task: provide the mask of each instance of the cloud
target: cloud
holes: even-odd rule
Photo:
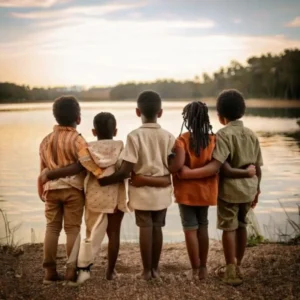
[[[0,7],[41,7],[45,8],[50,7],[56,4],[60,4],[72,1],[73,0],[0,0]]]
[[[140,7],[145,5],[145,3],[141,2],[134,4],[113,4],[93,6],[81,6],[71,7],[64,9],[59,10],[37,11],[28,12],[24,13],[12,12],[11,15],[16,18],[37,20],[40,19],[52,19],[65,18],[75,16],[99,16],[118,11]]]
[[[300,27],[300,16],[297,17],[288,23],[284,25],[287,27],[295,28]]]
[[[242,22],[241,19],[237,18],[233,20],[233,23],[236,24],[240,24]]]
[[[226,66],[234,59],[244,63],[249,56],[258,55],[268,52],[277,53],[282,51],[286,48],[300,47],[300,40],[295,40],[282,36],[217,35],[206,29],[214,25],[213,21],[205,20],[192,21],[160,20],[114,20],[76,15],[65,21],[51,18],[37,22],[39,31],[28,32],[21,38],[11,43],[3,42],[0,46],[1,57],[0,62],[0,77],[11,81],[36,85],[82,84],[87,85],[108,85],[123,81],[137,80],[141,81],[152,80],[159,78],[174,78],[180,80],[191,78],[204,72],[212,73],[222,66]],[[187,32],[192,28],[201,28],[201,33],[194,35],[182,35],[181,28],[187,28]]]

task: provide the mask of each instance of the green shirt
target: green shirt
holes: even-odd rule
[[[212,157],[223,164],[227,159],[233,168],[242,168],[250,164],[262,166],[263,163],[260,146],[258,139],[254,133],[249,129],[243,126],[243,122],[238,120],[226,124],[228,125],[217,132],[216,139],[216,146]],[[234,203],[245,203],[252,202],[254,199],[258,189],[258,180],[257,176],[250,178],[242,178],[238,179],[221,177],[219,187],[219,198],[227,202]]]

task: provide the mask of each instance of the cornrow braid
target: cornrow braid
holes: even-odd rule
[[[199,101],[195,101],[190,103],[185,106],[182,113],[183,119],[183,123],[181,129],[181,135],[184,125],[190,134],[190,146],[193,151],[198,158],[200,155],[201,149],[205,149],[209,145],[210,141],[209,135],[213,133],[208,113],[208,109],[205,103]]]

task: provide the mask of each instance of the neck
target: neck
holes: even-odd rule
[[[77,128],[77,123],[75,123],[68,125],[64,125],[58,124],[58,126],[64,127],[68,127]]]
[[[150,123],[157,123],[157,117],[150,119],[145,118],[147,117],[142,116],[142,122],[143,124]]]
[[[113,137],[105,137],[97,136],[97,140],[99,141],[100,140],[113,140]]]

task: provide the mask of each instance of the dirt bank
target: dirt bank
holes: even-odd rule
[[[262,245],[247,249],[246,256],[244,263],[245,281],[242,286],[235,288],[222,284],[215,275],[214,270],[224,262],[220,242],[212,241],[209,258],[209,278],[204,282],[196,281],[189,281],[184,274],[189,268],[188,259],[184,243],[170,244],[164,246],[161,262],[162,280],[154,280],[147,282],[135,279],[136,274],[141,270],[139,249],[137,244],[122,244],[119,259],[117,265],[117,270],[120,276],[117,281],[109,282],[104,279],[104,274],[106,263],[106,249],[104,248],[93,269],[91,281],[78,288],[66,287],[61,284],[55,284],[48,286],[42,286],[43,272],[41,267],[42,253],[42,244],[23,245],[24,254],[18,256],[2,252],[0,256],[0,299],[53,299],[128,299],[132,300],[137,299],[215,299],[273,299],[300,299],[300,246],[288,246],[273,244]],[[58,254],[58,269],[62,274],[64,270],[65,256],[64,247],[60,246]]]

